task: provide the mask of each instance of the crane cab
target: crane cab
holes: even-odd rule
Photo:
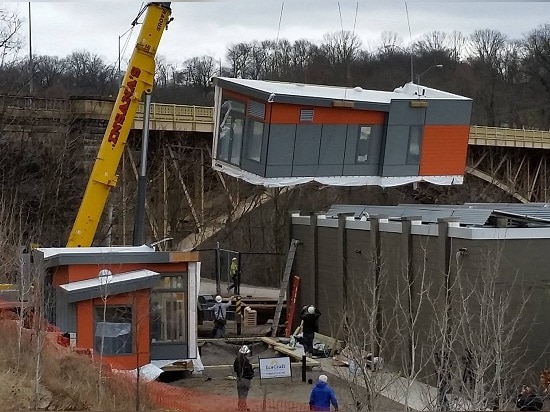
[[[312,181],[339,186],[377,185],[383,187],[425,181],[441,185],[461,184],[465,170],[472,102],[469,98],[410,83],[391,92],[351,88],[218,77],[214,77],[215,93],[215,127],[213,147],[213,168],[251,183],[271,187],[291,186]]]

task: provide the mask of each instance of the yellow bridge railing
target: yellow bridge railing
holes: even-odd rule
[[[479,126],[471,126],[470,130],[469,145],[475,145],[492,146],[515,147],[550,149],[550,131],[546,131],[527,129],[519,129]]]

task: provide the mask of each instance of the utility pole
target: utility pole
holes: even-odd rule
[[[142,140],[140,172],[138,179],[138,187],[136,211],[134,225],[134,230],[133,245],[138,246],[144,244],[145,210],[147,177],[147,174],[146,176],[149,129],[151,97],[150,92],[145,94],[144,115]]]
[[[29,63],[28,67],[29,77],[29,92],[32,96],[34,90],[33,85],[33,67],[32,46],[32,38],[31,17],[31,2],[28,2],[28,6],[29,28]]]

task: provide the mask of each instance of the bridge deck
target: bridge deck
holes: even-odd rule
[[[58,118],[71,115],[82,118],[108,121],[115,101],[107,99],[79,98],[65,99],[7,96],[0,96],[0,108],[6,110],[6,114],[10,113],[14,117],[25,117],[34,112],[34,116]],[[212,133],[214,126],[214,108],[209,106],[179,105],[175,104],[153,103],[151,107],[151,130],[182,131],[191,131],[207,133]],[[484,146],[529,148],[550,149],[550,131],[532,130],[479,126],[473,125],[470,129],[469,145]],[[142,129],[143,125],[144,109],[142,102],[137,111],[133,126],[134,129]]]

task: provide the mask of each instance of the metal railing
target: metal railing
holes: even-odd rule
[[[167,121],[177,123],[199,123],[214,124],[214,108],[207,106],[181,105],[157,103],[153,103],[151,106],[151,121]],[[144,110],[144,106],[141,102],[136,113],[136,120],[143,120]]]
[[[50,98],[30,97],[8,96],[0,95],[0,108],[7,110],[11,109],[20,110],[54,111],[65,112],[69,112],[71,108],[71,102],[67,99]]]
[[[469,145],[519,147],[550,149],[550,131],[545,131],[529,129],[517,129],[496,127],[476,126],[471,126],[470,130]]]

